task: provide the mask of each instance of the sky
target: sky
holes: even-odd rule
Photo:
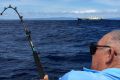
[[[10,3],[12,6],[16,6],[21,15],[25,16],[23,17],[27,19],[36,18],[50,18],[63,17],[80,18],[98,17],[105,18],[115,18],[119,17],[120,19],[120,0],[0,0],[0,11],[2,11],[4,7],[8,6]],[[4,16],[1,16],[1,19],[8,18],[12,19],[16,18],[14,11],[10,10],[9,10],[5,12]]]

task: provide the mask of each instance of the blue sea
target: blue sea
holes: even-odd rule
[[[95,42],[99,40],[103,35],[111,31],[116,29],[120,29],[120,21],[114,20],[89,21],[85,20],[86,21],[68,20],[26,20],[25,22],[28,26],[29,30],[30,29],[33,41],[34,44],[36,49],[40,52],[39,55],[43,66],[45,71],[49,76],[50,80],[56,80],[67,72],[71,70],[81,70],[83,66],[84,67],[90,67],[91,61],[91,56],[89,52],[89,46],[90,42]],[[37,72],[35,63],[33,58],[31,49],[25,36],[24,28],[23,27],[18,20],[1,20],[0,23],[0,80],[39,80],[38,72]]]

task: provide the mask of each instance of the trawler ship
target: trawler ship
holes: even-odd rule
[[[102,20],[102,18],[100,17],[95,16],[91,16],[87,18],[78,18],[78,20]]]
[[[79,25],[84,24],[93,25],[97,25],[102,24],[100,23],[107,24],[112,23],[112,21],[120,22],[120,20],[108,19],[104,19],[100,17],[90,16],[92,17],[86,18],[78,18],[77,21],[78,26]]]

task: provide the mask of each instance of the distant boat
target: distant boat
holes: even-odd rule
[[[88,18],[78,18],[78,21],[85,20],[102,20],[102,18],[98,17],[90,17]]]
[[[77,25],[79,26],[85,24],[95,24],[104,23],[108,23],[114,21],[120,21],[120,20],[109,19],[105,19],[94,17],[96,18],[92,17],[94,18],[77,18]]]
[[[107,19],[103,19],[98,17],[91,17],[89,18],[77,18],[77,25],[80,25],[80,23],[89,22],[94,22],[92,21],[96,22],[99,22],[104,20],[108,20]]]

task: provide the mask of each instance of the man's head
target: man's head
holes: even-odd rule
[[[120,68],[120,30],[115,30],[103,36],[98,42],[96,48],[95,54],[93,55],[92,56],[92,64],[91,68],[97,70],[102,70],[108,68],[114,68],[112,67],[116,68]]]

